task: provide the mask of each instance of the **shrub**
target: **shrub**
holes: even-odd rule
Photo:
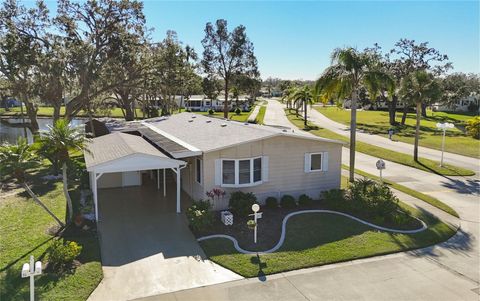
[[[187,209],[186,215],[189,222],[190,227],[195,231],[203,231],[209,229],[213,225],[214,219],[213,213],[211,211],[212,205],[207,201],[199,200],[201,201],[194,201],[192,205]]]
[[[312,204],[313,203],[313,199],[308,196],[309,195],[303,194],[299,196],[298,202],[300,206],[308,206]]]
[[[242,111],[241,110],[241,109],[237,107],[235,110],[235,114],[238,115],[240,115]]]
[[[230,195],[229,206],[232,212],[242,216],[246,216],[250,213],[252,212],[251,207],[257,200],[256,196],[252,193],[251,192],[247,193],[241,192],[242,191],[237,191],[235,192],[234,192]]]
[[[212,109],[209,109],[208,112],[209,115],[212,115],[216,112]]]
[[[480,117],[478,116],[474,117],[474,118],[467,120],[466,130],[468,135],[476,139],[480,139]]]
[[[397,214],[399,208],[398,204],[399,200],[392,192],[388,186],[384,184],[381,184],[369,179],[361,179],[359,180],[355,180],[350,186],[347,192],[346,197],[351,209],[356,212],[361,212],[368,216],[375,217],[383,217],[388,220],[392,220],[393,216]]]
[[[278,200],[274,197],[267,197],[265,201],[265,204],[267,208],[274,209],[278,208]]]
[[[294,197],[290,195],[285,195],[281,197],[280,205],[281,207],[287,209],[295,208],[296,206],[296,202]]]
[[[51,244],[47,250],[46,254],[48,262],[48,267],[53,271],[59,272],[67,269],[71,267],[74,260],[76,258],[81,254],[82,247],[75,242],[67,241],[64,243],[59,239],[55,239]]]
[[[256,225],[255,221],[253,220],[248,220],[247,223],[247,227],[251,229],[254,229]]]

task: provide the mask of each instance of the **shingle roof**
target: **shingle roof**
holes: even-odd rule
[[[85,160],[87,168],[131,155],[136,154],[142,154],[164,158],[169,158],[162,153],[144,139],[142,137],[119,132],[114,132],[116,133],[109,134],[99,137],[93,139],[87,146],[88,151],[85,154]]]
[[[298,131],[289,130],[266,126],[239,122],[209,117],[197,114],[184,112],[166,117],[155,118],[146,120],[141,122],[146,126],[176,143],[192,151],[201,151],[206,152],[229,147],[239,144],[255,141],[277,136],[288,136],[331,143],[338,143],[343,144],[343,142],[311,136]]]

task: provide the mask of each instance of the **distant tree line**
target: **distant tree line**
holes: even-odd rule
[[[161,114],[170,114],[177,108],[176,95],[184,101],[193,94],[205,94],[211,98],[216,98],[222,90],[225,94],[225,111],[229,105],[229,95],[242,93],[256,96],[261,82],[253,47],[247,36],[245,27],[241,25],[228,32],[226,20],[217,20],[215,24],[207,23],[205,29],[203,58],[199,58],[194,49],[179,40],[175,31],[168,31],[165,38],[159,42],[152,41],[151,29],[147,28],[142,2],[134,0],[91,0],[81,3],[68,0],[57,0],[57,12],[50,12],[43,1],[38,1],[32,8],[28,8],[14,0],[5,0],[0,9],[0,96],[4,99],[11,97],[23,103],[30,121],[29,128],[34,133],[38,132],[37,112],[40,104],[45,104],[54,108],[53,119],[63,118],[70,120],[83,111],[91,117],[96,111],[116,107],[120,108],[126,120],[133,120],[138,112],[134,108],[140,108],[144,117],[152,117]]]

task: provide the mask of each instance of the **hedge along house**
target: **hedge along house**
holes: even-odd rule
[[[261,204],[269,196],[280,197],[286,193],[297,197],[303,193],[317,199],[322,191],[340,187],[342,142],[320,138],[287,129],[238,122],[204,116],[191,113],[179,113],[171,116],[133,122],[108,125],[112,133],[102,137],[94,138],[89,153],[85,153],[87,169],[90,173],[90,180],[96,206],[98,205],[97,189],[101,188],[137,186],[142,185],[142,172],[149,171],[152,176],[156,176],[159,190],[162,182],[165,190],[165,170],[173,171],[177,188],[176,207],[179,213],[181,207],[180,188],[194,200],[206,199],[206,192],[216,187],[226,191],[226,196],[212,204],[215,210],[228,208],[229,193],[240,190],[254,193]],[[159,181],[163,173],[163,181]]]

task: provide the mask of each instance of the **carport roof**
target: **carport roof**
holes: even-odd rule
[[[85,152],[85,159],[87,170],[90,170],[94,167],[99,166],[103,166],[108,163],[116,161],[123,158],[129,158],[135,156],[146,156],[153,159],[163,159],[160,161],[169,161],[178,165],[182,163],[181,161],[171,159],[162,153],[140,136],[139,136],[118,132],[117,132],[92,139],[90,143],[87,146],[88,151]]]

